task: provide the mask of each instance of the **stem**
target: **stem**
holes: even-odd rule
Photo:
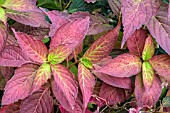
[[[69,69],[73,66],[79,62],[78,60],[76,61],[69,66],[68,69]]]

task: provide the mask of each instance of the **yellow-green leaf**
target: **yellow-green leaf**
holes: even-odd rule
[[[5,12],[5,11],[1,6],[0,9],[0,21],[4,22],[5,24],[7,20],[7,18]],[[1,1],[0,3],[1,5]]]
[[[80,62],[82,62],[85,67],[91,69],[92,67],[92,62],[89,62],[91,61],[86,58],[82,58],[81,57]]]
[[[5,0],[0,0],[0,6],[4,4]]]

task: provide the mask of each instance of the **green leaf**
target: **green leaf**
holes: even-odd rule
[[[82,62],[84,66],[90,69],[92,69],[92,63],[90,62],[91,61],[86,58],[81,58],[80,60],[81,64]]]
[[[163,107],[170,107],[170,96],[166,96],[167,97],[163,98],[163,102],[162,100]]]
[[[0,0],[0,6],[4,4],[5,0]]]
[[[7,20],[7,17],[4,9],[0,7],[0,21],[4,22],[5,24]],[[0,4],[1,4],[1,3],[0,2]]]
[[[148,88],[150,88],[152,85],[154,77],[154,71],[150,63],[148,62],[143,62],[142,69],[143,82],[146,89],[146,86]],[[148,87],[148,86],[149,86],[150,87]]]
[[[153,57],[155,51],[155,47],[151,36],[150,36],[146,39],[145,44],[142,55],[142,59],[145,61],[146,61]]]
[[[41,41],[44,43],[46,43],[50,41],[49,37],[45,38]]]

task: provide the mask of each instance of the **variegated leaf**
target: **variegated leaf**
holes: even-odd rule
[[[34,37],[21,32],[16,32],[13,28],[13,31],[15,35],[16,39],[17,38],[19,45],[22,49],[25,54],[34,61],[40,63],[42,63],[46,61],[47,53],[48,55],[48,50],[44,43],[42,41],[34,39]]]
[[[155,56],[149,60],[149,61],[153,68],[156,72],[158,74],[168,79],[170,79],[170,56],[165,54],[161,54],[163,55],[159,55]]]
[[[2,21],[6,26],[7,21],[7,17],[5,11],[1,6],[0,8],[0,21]]]
[[[32,94],[33,95],[29,95],[28,97],[23,100],[20,106],[20,113],[50,113],[52,112],[53,104],[53,98],[51,97],[49,88],[42,88],[40,89]]]
[[[52,73],[54,77],[54,80],[52,88],[53,88],[53,92],[57,100],[59,101],[63,108],[67,110],[68,111],[70,111],[74,109],[75,101],[76,103],[76,98],[78,93],[78,89],[76,81],[74,79],[74,75],[65,67],[59,64],[58,65],[54,65],[50,66],[52,67]]]
[[[97,62],[106,57],[107,57],[113,48],[113,47],[115,44],[118,38],[119,31],[120,27],[120,24],[118,24],[118,26],[112,30],[107,33],[103,35],[97,40],[93,43],[85,53],[83,57],[84,58],[88,59],[89,60],[93,63]]]
[[[7,39],[7,35],[6,31],[7,29],[5,25],[3,25],[0,21],[0,53],[4,47],[5,44]]]
[[[109,5],[115,15],[119,16],[121,9],[121,4],[122,0],[108,0]]]
[[[20,110],[19,106],[21,106],[17,103],[18,104],[12,104],[3,106],[0,110],[0,113],[20,113],[19,109]]]
[[[129,37],[135,30],[140,28],[141,26],[142,28],[142,25],[147,23],[151,18],[157,14],[160,4],[159,5],[159,0],[122,0],[122,20],[124,28],[124,34],[122,42],[122,48],[123,46],[124,45],[126,41]]]
[[[79,84],[83,97],[83,101],[84,109],[86,109],[91,96],[92,95],[95,84],[96,80],[95,82],[95,78],[94,76],[90,71],[90,70],[86,68],[83,64],[79,63],[78,68],[78,78]]]
[[[129,77],[137,74],[141,71],[142,61],[141,63],[140,58],[134,55],[127,53],[125,53],[118,56],[119,57],[114,58],[110,61],[105,64],[105,65],[100,68],[94,71],[98,72],[101,72],[112,76],[119,77]]]
[[[7,83],[4,90],[4,94],[2,98],[2,105],[5,105],[10,104],[16,102],[20,99],[23,99],[27,97],[30,93],[33,82],[36,72],[39,66],[38,65],[30,64],[26,64],[21,67],[16,69],[14,75]]]
[[[0,56],[0,65],[3,66],[18,67],[19,67],[23,64],[34,62],[28,58],[21,49],[22,48],[20,48],[16,46],[6,46],[3,50]]]

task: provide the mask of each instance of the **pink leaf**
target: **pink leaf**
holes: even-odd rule
[[[149,61],[153,68],[156,72],[158,74],[168,79],[170,79],[170,56],[165,54],[161,54],[163,55],[159,55],[155,56],[149,60]]]
[[[91,71],[87,69],[83,64],[79,63],[78,68],[78,79],[80,88],[83,96],[83,99],[84,109],[88,108],[87,107],[87,105],[93,92],[94,87],[95,85],[95,81],[96,83],[94,75],[90,72]]]
[[[30,60],[23,52],[19,47],[15,46],[6,46],[3,50],[0,56],[0,65],[5,66],[15,67],[19,67],[23,64],[32,62],[34,62]]]
[[[156,75],[154,75],[153,83],[151,87],[146,89],[144,88],[142,80],[142,77],[139,73],[136,77],[135,84],[135,96],[138,103],[138,106],[141,107],[148,107],[150,108],[154,106],[159,99],[159,97],[161,94],[161,83],[160,78]]]
[[[40,10],[35,6],[37,5],[34,5],[32,1],[28,0],[6,0],[4,4],[2,6],[8,9],[14,10],[22,12],[40,12]]]
[[[168,18],[170,18],[170,0],[169,0],[169,4],[168,13]]]
[[[21,67],[16,69],[14,75],[7,83],[5,87],[5,91],[3,96],[2,99],[2,105],[5,105],[10,104],[16,102],[20,99],[24,99],[26,97],[30,94],[31,86],[32,88],[31,84],[33,84],[33,80],[36,73],[36,69],[37,70],[39,66],[38,65],[30,64],[26,64]]]
[[[0,71],[5,79],[5,81],[6,81],[10,80],[13,75],[14,71],[14,68],[10,67],[0,67]]]
[[[130,52],[131,53],[137,56],[141,57],[142,55],[143,50],[145,43],[145,41],[147,37],[147,31],[142,29],[138,29],[140,30],[136,30],[128,39],[127,42],[127,46]]]
[[[19,109],[20,111],[19,104],[11,104],[9,105],[4,106],[0,109],[0,113],[20,113]]]
[[[19,32],[15,32],[14,28],[13,31],[15,35],[16,39],[17,38],[19,45],[22,49],[25,54],[29,56],[29,58],[30,58],[34,61],[40,63],[42,63],[46,61],[46,57],[48,53],[48,49],[47,48],[43,42],[35,39],[34,38],[33,36],[30,36],[24,33]]]
[[[89,60],[94,63],[99,61],[104,58],[107,57],[113,48],[113,47],[115,44],[118,38],[119,31],[120,27],[120,24],[118,24],[118,26],[112,30],[107,33],[103,35],[90,46],[90,47],[85,53],[83,57],[84,58],[88,59]]]
[[[22,101],[20,108],[20,113],[50,113],[52,112],[53,102],[53,98],[51,97],[49,88],[42,88],[40,89],[32,94],[32,95],[29,96]]]
[[[117,16],[119,16],[121,9],[121,4],[122,0],[108,0],[109,5],[111,9],[113,11],[113,15],[114,14]]]
[[[131,89],[132,88],[131,83],[131,82],[130,78],[122,78],[116,77],[101,73],[96,73],[98,72],[94,73],[99,79],[108,84],[112,86],[119,87],[117,88]]]
[[[59,64],[58,65],[54,65],[50,66],[52,67],[52,73],[54,77],[53,87],[51,88],[53,88],[53,92],[57,100],[59,101],[63,108],[69,111],[74,109],[74,107],[76,99],[78,93],[78,89],[76,81],[74,79],[74,75],[65,67]]]
[[[103,99],[105,99],[105,101],[106,101],[108,105],[114,105],[118,103],[123,102],[125,100],[126,100],[127,97],[126,96],[125,90],[123,89],[111,86],[105,83],[103,83],[100,90],[99,96]]]
[[[51,78],[51,73],[50,64],[45,63],[41,65],[37,71],[35,76],[34,79],[34,83],[32,85],[32,92],[31,93],[35,92],[36,91],[41,88],[41,86],[45,84],[46,82],[47,84],[47,80]]]
[[[0,23],[0,53],[4,47],[5,44],[7,39],[6,28],[3,24]]]
[[[18,43],[16,39],[13,35],[9,34],[8,35],[7,41],[6,45],[10,45],[19,46]]]
[[[84,0],[85,2],[90,3],[94,3],[98,0]]]
[[[69,15],[68,14],[64,12],[60,12],[55,10],[53,11],[49,11],[47,12],[43,9],[42,9],[48,16],[52,23],[52,25],[50,27],[49,37],[50,35],[52,38],[57,30],[58,29],[63,25],[67,23],[68,21],[68,17]]]
[[[140,28],[141,26],[142,28],[142,25],[147,23],[151,18],[151,17],[156,15],[159,8],[159,4],[158,0],[136,0],[138,1],[134,0],[122,0],[122,20],[124,28],[124,34],[122,42],[122,48],[123,46],[124,45],[126,41],[129,37],[135,30]]]
[[[43,13],[33,12],[20,12],[7,10],[6,12],[7,16],[16,21],[23,24],[28,25],[35,27],[43,27],[48,28],[50,24],[45,20],[45,15],[44,17]]]
[[[114,58],[109,62],[107,62],[107,64],[103,66],[99,69],[95,70],[97,72],[101,72],[112,76],[119,77],[130,77],[130,76],[138,74],[141,70],[142,61],[141,63],[140,58],[134,55],[127,53],[125,53],[118,56],[119,57]]]
[[[166,7],[162,6],[161,7],[159,10],[157,15],[152,17],[152,19],[148,22],[147,26],[151,34],[156,40],[159,45],[170,55],[170,28],[169,30],[170,26],[170,19],[168,19],[168,8],[165,6]]]
[[[85,37],[85,36],[87,33],[89,26],[89,17],[84,18],[86,19],[78,19],[74,21],[70,22],[69,22],[56,31],[54,36],[51,40],[50,47],[50,49],[52,49],[62,44],[69,44],[74,49],[82,42]]]

